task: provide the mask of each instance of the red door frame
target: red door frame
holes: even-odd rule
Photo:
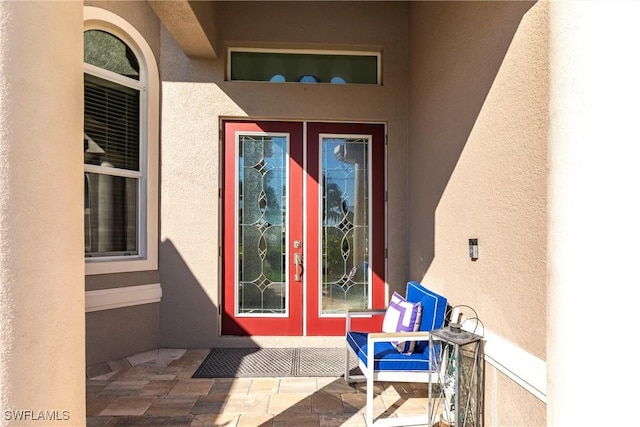
[[[344,335],[345,327],[345,316],[323,316],[319,314],[320,277],[319,263],[305,262],[302,282],[295,282],[294,253],[304,251],[304,260],[320,260],[320,218],[316,215],[306,215],[306,236],[304,236],[303,179],[306,186],[306,212],[320,212],[320,178],[319,147],[321,135],[371,135],[372,171],[379,171],[371,177],[372,209],[370,223],[372,234],[370,267],[371,271],[372,308],[381,308],[385,306],[385,204],[384,151],[385,129],[383,124],[334,123],[308,122],[306,127],[307,143],[307,174],[304,173],[304,122],[294,122],[225,120],[222,125],[224,130],[223,143],[223,192],[222,229],[223,253],[222,274],[223,279],[222,300],[222,335],[302,336],[305,323],[307,336]],[[243,133],[289,133],[289,139],[289,223],[287,244],[287,276],[289,284],[289,317],[236,317],[235,312],[236,303],[235,296],[236,270],[235,260],[236,238],[235,204],[236,196],[236,134]],[[353,328],[380,329],[381,319],[377,318],[354,318]],[[296,240],[304,243],[302,249],[293,247]],[[303,307],[306,307],[306,323],[304,320]],[[303,286],[307,286],[306,293]]]

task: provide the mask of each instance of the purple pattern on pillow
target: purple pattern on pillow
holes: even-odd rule
[[[414,303],[408,302],[400,295],[394,292],[385,315],[382,328],[383,332],[414,332],[418,330],[420,324],[422,308],[420,302]],[[415,341],[391,341],[401,353],[411,354],[414,351]]]

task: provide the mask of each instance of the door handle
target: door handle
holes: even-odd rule
[[[297,282],[301,282],[302,274],[304,270],[303,263],[303,257],[301,253],[295,253],[294,256],[294,261],[295,271],[294,280]]]

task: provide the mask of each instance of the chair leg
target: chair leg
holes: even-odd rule
[[[345,375],[344,377],[347,384],[351,384],[350,375],[350,349],[348,343],[346,346],[346,355],[345,360],[346,358],[345,367]]]
[[[373,374],[367,375],[366,398],[366,424],[369,426],[373,426],[374,420],[373,405],[374,407],[374,387]]]
[[[375,369],[374,352],[374,345],[369,336],[368,340],[367,349],[366,383],[367,381],[366,398],[366,422],[368,426],[373,426],[374,422],[374,410],[373,406],[374,396],[374,373]]]

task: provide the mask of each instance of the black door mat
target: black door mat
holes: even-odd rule
[[[252,377],[339,377],[344,375],[346,360],[346,350],[342,348],[213,348],[193,375],[193,378],[229,378]],[[358,363],[356,355],[350,355],[350,368],[355,374],[359,373]]]

